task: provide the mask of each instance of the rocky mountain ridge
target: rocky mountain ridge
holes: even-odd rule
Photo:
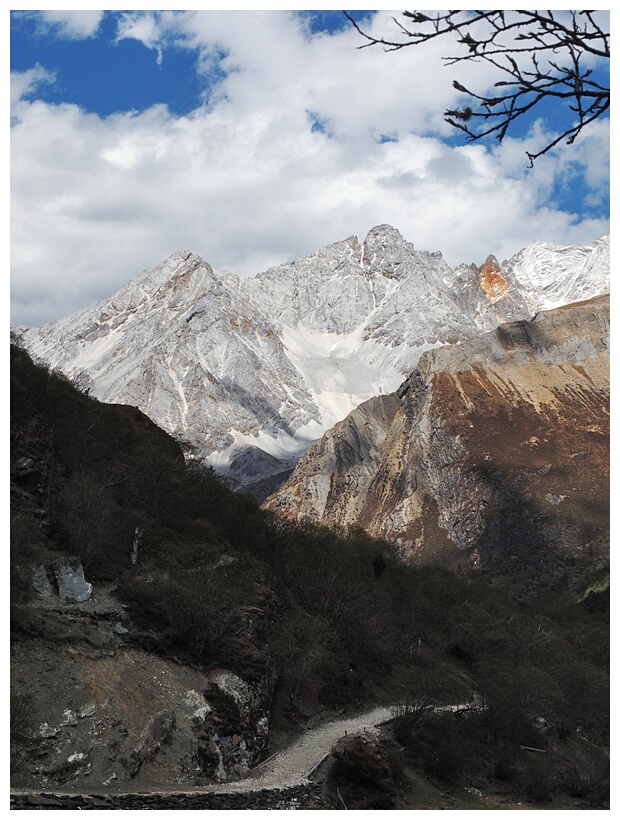
[[[140,274],[114,296],[65,319],[35,328],[13,328],[30,354],[63,372],[100,400],[137,406],[165,430],[191,443],[197,455],[244,487],[290,470],[310,443],[368,398],[396,390],[425,350],[488,332],[502,322],[531,318],[538,311],[609,291],[609,241],[605,237],[590,247],[568,248],[537,241],[502,265],[492,256],[481,267],[462,265],[452,271],[440,254],[418,251],[389,225],[374,227],[362,243],[352,236],[306,257],[243,280],[228,272],[218,271],[191,252],[175,253],[153,270]]]
[[[408,557],[424,562],[468,557],[472,562],[510,560],[526,550],[558,551],[575,559],[587,543],[602,535],[609,526],[609,296],[539,313],[533,321],[513,322],[468,342],[427,352],[397,392],[368,400],[332,429],[303,456],[286,484],[265,503],[267,508],[297,521],[308,520],[330,525],[356,525],[398,544]]]

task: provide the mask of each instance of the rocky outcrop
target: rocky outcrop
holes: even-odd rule
[[[29,640],[14,641],[11,648],[11,695],[26,697],[31,711],[34,736],[24,764],[12,774],[12,785],[17,788],[68,788],[77,792],[99,787],[128,788],[174,788],[237,780],[256,763],[267,746],[269,726],[267,716],[271,693],[269,681],[246,682],[227,669],[200,670],[140,647],[136,631],[120,603],[110,595],[110,589],[99,586],[88,601],[74,603],[52,596],[32,602],[21,626]]]
[[[57,558],[53,563],[53,567],[58,589],[58,594],[61,600],[73,601],[77,603],[87,601],[90,597],[92,590],[92,585],[85,580],[81,559],[77,556]]]
[[[609,300],[608,296],[538,314],[533,320],[509,323],[475,340],[427,352],[397,393],[368,400],[330,431],[303,456],[287,483],[266,502],[265,507],[294,520],[310,520],[332,525],[358,525],[397,544],[412,561],[448,561],[466,558],[478,566],[526,555],[562,554],[578,561],[585,544],[593,543],[609,527]]]
[[[536,311],[607,292],[609,280],[609,241],[604,238],[591,247],[565,248],[538,241],[501,265],[492,256],[479,268],[474,265],[451,269],[439,253],[419,252],[390,225],[374,227],[361,242],[354,235],[295,262],[283,264],[245,281],[213,267],[191,252],[175,253],[153,270],[142,273],[115,295],[68,318],[37,328],[13,328],[30,354],[57,368],[99,400],[137,406],[164,430],[190,442],[196,454],[243,487],[254,485],[262,496],[265,478],[289,471],[310,443],[370,396],[394,391],[417,362],[422,352],[443,344],[469,339],[504,322],[530,318]]]

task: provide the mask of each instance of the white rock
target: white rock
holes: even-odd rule
[[[36,328],[14,328],[29,352],[70,376],[99,400],[135,405],[165,430],[194,444],[199,457],[244,485],[292,467],[310,444],[367,398],[396,390],[425,350],[490,331],[501,322],[532,317],[539,310],[609,292],[609,238],[602,238],[591,247],[568,248],[537,241],[500,266],[494,259],[490,276],[471,264],[452,270],[438,253],[418,251],[389,225],[373,228],[362,243],[352,236],[294,262],[274,267],[248,280],[214,269],[200,257],[187,251],[173,254],[153,270],[141,273],[117,294],[67,318]]]

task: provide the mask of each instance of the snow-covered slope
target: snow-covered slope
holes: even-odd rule
[[[532,311],[546,310],[589,299],[598,294],[592,292],[592,287],[603,286],[609,291],[610,250],[609,236],[596,241],[592,247],[565,247],[537,241],[515,255],[506,266],[506,273],[522,294]],[[600,275],[606,272],[606,279]]]
[[[609,291],[609,242],[605,238],[588,248],[563,248],[538,241],[501,265],[491,256],[482,267],[462,266],[452,271],[440,254],[418,251],[389,225],[373,228],[362,243],[352,236],[293,263],[278,266],[247,280],[215,269],[190,252],[173,254],[154,270],[143,272],[115,295],[69,317],[41,327],[15,329],[30,353],[70,376],[100,400],[136,405],[166,430],[194,444],[200,456],[223,472],[230,472],[243,485],[291,468],[309,444],[366,399],[395,390],[416,364],[422,351],[487,332],[502,322],[532,317],[538,310],[595,296]]]

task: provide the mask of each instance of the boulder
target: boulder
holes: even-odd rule
[[[85,580],[81,561],[79,557],[66,557],[57,559],[53,562],[53,568],[58,586],[59,596],[61,600],[72,601],[78,603],[84,602],[90,599],[92,591],[92,585]]]
[[[52,586],[47,575],[44,565],[40,565],[33,573],[33,577],[32,584],[34,588],[39,594],[45,598],[52,596],[53,592]]]

